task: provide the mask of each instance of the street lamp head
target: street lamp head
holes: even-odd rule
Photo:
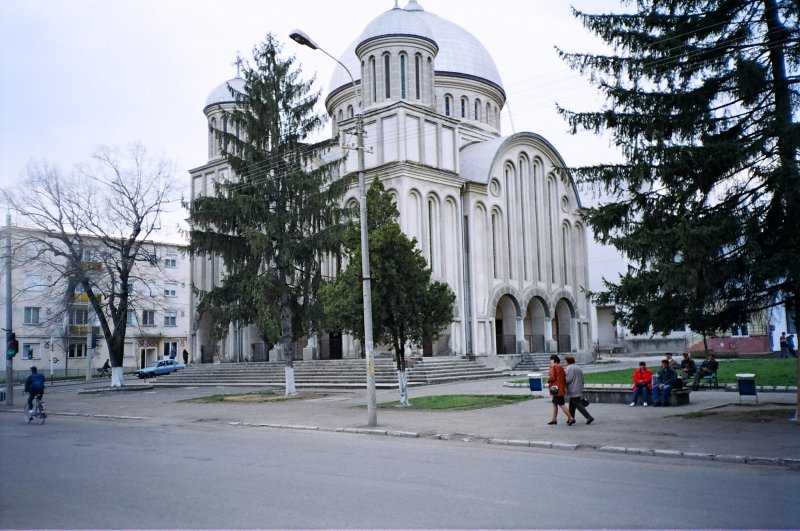
[[[289,34],[290,38],[299,44],[306,46],[314,50],[318,49],[317,45],[306,33],[299,29],[295,29]]]

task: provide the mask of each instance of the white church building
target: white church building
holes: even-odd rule
[[[426,355],[470,355],[491,366],[504,365],[504,355],[530,352],[587,353],[591,350],[590,303],[583,290],[588,287],[587,260],[587,231],[580,218],[581,204],[577,189],[556,148],[534,131],[502,135],[500,115],[507,98],[494,60],[481,43],[465,29],[423,9],[416,0],[394,8],[375,17],[339,58],[356,81],[339,65],[334,72],[324,104],[333,124],[332,134],[342,145],[354,143],[355,110],[361,105],[364,118],[366,183],[378,177],[399,206],[401,229],[416,240],[436,279],[447,283],[456,295],[453,321],[437,343],[423,347]],[[192,336],[193,360],[263,359],[257,331],[231,325],[229,336],[219,343],[210,340],[208,323],[195,314]],[[191,170],[193,197],[213,193],[213,181],[226,178],[229,171],[210,133],[207,164]],[[219,85],[210,95],[203,110],[211,128],[223,128],[221,112],[234,106],[228,86],[241,90],[245,82],[238,76]],[[345,337],[319,337],[313,358],[360,357],[359,344]],[[192,284],[202,290],[214,285],[223,273],[217,260],[195,258],[192,269]],[[357,156],[344,157],[342,176],[356,171]],[[346,203],[357,203],[358,191],[356,184],[345,196]],[[333,262],[323,272],[333,278],[337,273]]]

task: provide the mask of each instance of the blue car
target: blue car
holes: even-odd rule
[[[174,359],[162,359],[154,365],[140,369],[133,373],[141,379],[156,377],[155,376],[168,374],[184,368],[187,366]]]

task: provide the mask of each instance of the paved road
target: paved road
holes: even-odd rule
[[[798,473],[783,467],[755,467],[725,463],[533,449],[415,438],[379,437],[345,433],[251,427],[206,417],[204,422],[174,417],[127,419],[55,415],[42,426],[24,424],[18,414],[0,414],[0,436],[5,456],[0,462],[3,485],[0,501],[2,528],[467,528],[738,527],[795,528],[800,519],[797,501]]]

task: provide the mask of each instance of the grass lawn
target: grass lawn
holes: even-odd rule
[[[415,397],[410,399],[410,406],[406,409],[425,410],[468,410],[501,406],[529,400],[533,398],[531,395],[434,395],[430,396]],[[378,409],[391,409],[400,407],[400,401],[394,401],[379,404]]]
[[[752,373],[756,375],[756,385],[766,385],[771,386],[776,385],[797,385],[796,373],[797,369],[797,359],[765,359],[763,360],[723,360],[719,361],[718,377],[720,384],[735,384],[737,380],[735,376],[738,373]],[[625,383],[632,383],[632,375],[635,369],[626,369],[584,374],[585,384],[614,383],[618,384]],[[655,375],[660,368],[660,364],[649,367]],[[699,360],[696,365],[700,366]]]

